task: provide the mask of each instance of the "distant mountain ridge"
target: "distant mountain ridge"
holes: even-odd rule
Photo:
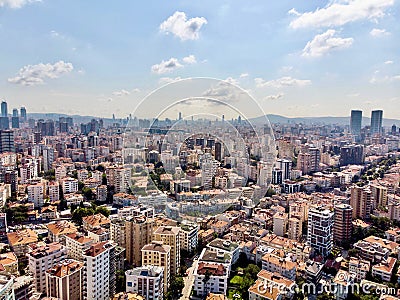
[[[346,117],[334,117],[330,116],[320,117],[287,117],[280,115],[272,114],[268,114],[267,116],[270,122],[277,124],[277,123],[284,124],[292,123],[315,124],[330,124],[345,125],[349,125],[350,121],[350,116]],[[28,118],[41,119],[50,119],[57,120],[61,117],[72,117],[76,123],[86,123],[93,119],[103,119],[106,123],[114,121],[110,118],[102,118],[94,116],[90,116],[72,115],[57,113],[28,113]],[[389,127],[394,124],[400,128],[400,119],[393,119],[383,118],[383,126]],[[264,116],[259,116],[261,117],[251,118],[250,121],[255,124],[262,123],[266,120]],[[370,124],[370,117],[363,117],[362,125],[365,126]],[[118,118],[117,121],[122,119]]]
[[[293,123],[316,124],[329,124],[346,125],[350,125],[350,117],[334,117],[330,116],[322,117],[287,117],[279,115],[272,114],[268,114],[267,117],[271,123],[277,123],[284,124]],[[389,127],[393,125],[400,126],[400,120],[396,119],[392,119],[384,118],[383,121],[383,126]],[[265,118],[263,115],[259,117],[250,119],[251,122],[256,123],[264,122]],[[362,122],[362,126],[370,125],[371,119],[368,117],[363,117]]]

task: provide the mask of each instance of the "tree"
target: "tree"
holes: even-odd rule
[[[181,294],[182,290],[184,287],[184,281],[182,277],[178,276],[173,276],[171,279],[169,289],[167,293],[167,299],[178,299],[179,295]]]
[[[102,185],[107,185],[107,178],[106,174],[103,174],[102,177]]]
[[[100,213],[104,215],[106,217],[108,217],[110,215],[110,211],[105,207],[103,206],[99,206],[95,209],[95,213]]]
[[[117,293],[125,291],[126,286],[124,285],[126,284],[125,273],[123,270],[117,270],[116,273],[116,291]]]

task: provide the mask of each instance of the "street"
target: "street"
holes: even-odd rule
[[[189,268],[187,269],[188,273],[189,274],[185,277],[184,278],[184,287],[182,291],[182,295],[180,299],[181,300],[189,300],[190,298],[191,291],[194,283],[194,275],[193,273],[198,264],[198,260],[194,260],[193,263],[193,265]]]

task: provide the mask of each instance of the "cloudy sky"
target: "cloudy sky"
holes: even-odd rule
[[[351,109],[363,109],[368,116],[372,108],[384,109],[385,117],[400,118],[400,31],[399,0],[367,0],[225,1],[206,0],[200,1],[149,1],[31,0],[0,0],[0,98],[7,100],[10,108],[26,105],[28,112],[52,112],[110,117],[114,112],[117,117],[124,117],[134,111],[140,100],[153,90],[167,83],[181,78],[196,77],[207,77],[223,79],[238,85],[253,95],[265,112],[290,116],[347,116]],[[148,105],[149,116],[153,116],[153,110],[163,106],[162,99],[154,99]],[[254,109],[254,117],[261,112]]]

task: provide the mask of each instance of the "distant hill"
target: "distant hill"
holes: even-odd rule
[[[268,114],[267,116],[270,122],[277,124],[277,123],[284,124],[292,123],[315,124],[327,124],[348,125],[350,122],[350,117],[334,117],[330,116],[322,117],[287,117],[279,115],[272,114]],[[111,123],[113,122],[112,118],[101,118],[93,116],[70,115],[57,113],[28,113],[28,118],[39,119],[50,119],[57,120],[61,117],[72,117],[75,123],[85,123],[89,122],[93,119],[102,119],[107,124]],[[383,126],[389,127],[395,124],[400,128],[400,120],[394,119],[383,119]],[[260,116],[261,117],[251,118],[250,121],[256,124],[259,123],[264,123],[266,117]],[[363,126],[370,125],[370,117],[363,117]],[[121,119],[116,119],[117,122]]]
[[[350,122],[350,117],[333,117],[329,116],[323,117],[296,117],[292,118],[279,115],[269,114],[267,116],[271,123],[276,123],[284,124],[293,123],[316,124],[327,124],[348,125]],[[383,126],[389,127],[393,125],[400,126],[400,120],[394,119],[387,119],[387,118],[383,120]],[[264,122],[265,117],[261,116],[259,117],[250,119],[251,122],[256,123],[254,124]],[[363,122],[363,126],[369,125],[371,121],[369,117],[363,117],[362,124]]]

